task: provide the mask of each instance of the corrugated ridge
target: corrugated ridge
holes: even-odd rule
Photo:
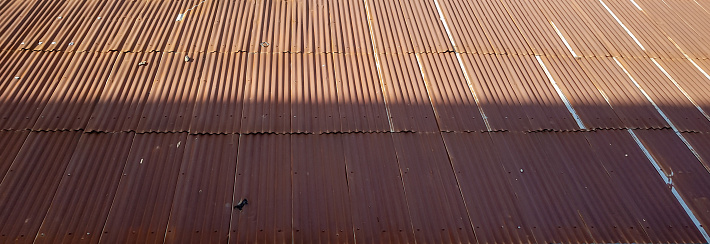
[[[134,137],[134,133],[83,133],[76,149],[72,151],[72,157],[63,176],[51,205],[34,240],[35,243],[80,242],[88,242],[97,243],[111,206]]]

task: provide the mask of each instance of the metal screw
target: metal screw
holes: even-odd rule
[[[262,42],[259,44],[263,47],[268,47],[270,44],[267,42]]]

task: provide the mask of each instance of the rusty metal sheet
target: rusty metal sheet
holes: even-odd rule
[[[462,71],[458,63],[457,57],[453,54],[417,54],[417,60],[420,66],[429,97],[433,105],[440,131],[482,131],[486,130],[486,126],[474,96]]]
[[[459,187],[459,183],[454,172],[441,136],[438,132],[433,133],[399,133],[393,134],[394,143],[407,198],[408,206],[411,216],[416,242],[431,243],[470,243],[475,242],[475,234]]]
[[[687,140],[691,146],[695,149],[695,153],[701,158],[701,162],[703,166],[706,170],[710,172],[710,137],[708,134],[694,133],[681,133]]]
[[[411,219],[400,170],[391,134],[379,133],[366,134],[355,133],[340,136],[343,144],[349,194],[355,237],[358,242],[371,243],[412,243],[415,239]]]
[[[565,106],[561,97],[555,93],[551,83],[533,57],[517,56],[482,55],[464,55],[464,62],[471,80],[471,84],[479,99],[479,103],[489,122],[491,129],[496,130],[526,131],[547,130],[574,130],[579,129],[571,114]]]
[[[201,77],[204,67],[207,62],[206,58],[206,54],[184,53],[165,53],[160,61],[158,73],[148,96],[140,121],[136,130],[138,132],[180,132],[189,130],[192,119]]]
[[[645,57],[650,56],[642,49],[646,49],[641,42],[635,42],[639,39],[633,40],[637,36],[631,32],[627,32],[628,27],[622,22],[615,20],[618,18],[617,14],[606,9],[607,6],[605,1],[593,1],[575,0],[572,3],[578,14],[589,28],[594,31],[594,34],[609,52],[613,56],[620,57]]]
[[[32,128],[45,107],[49,102],[52,94],[58,86],[63,75],[68,68],[75,55],[70,53],[51,53],[33,52],[33,56],[26,61],[23,68],[19,70],[9,82],[4,84],[4,88],[0,92],[0,128],[5,129],[28,129]]]
[[[710,111],[710,94],[706,91],[710,90],[710,77],[705,76],[704,72],[710,71],[702,60],[673,60],[655,59],[659,64],[668,74],[672,79],[673,85],[675,85],[677,89],[681,91],[681,96],[685,97],[691,101],[693,104],[688,106],[694,106],[703,112],[706,119],[710,119],[707,115]],[[698,65],[699,69],[691,62],[693,62]]]
[[[382,70],[381,81],[385,88],[386,100],[390,118],[389,119],[393,131],[439,131],[432,105],[427,90],[417,63],[415,55],[403,54],[384,54],[379,56],[379,64]]]
[[[190,135],[185,145],[185,154],[183,158],[174,198],[170,213],[170,217],[164,242],[169,243],[199,242],[218,243],[228,243],[231,213],[234,205],[233,198],[234,186],[237,163],[237,152],[239,140],[239,135]]]
[[[676,134],[671,131],[665,130],[635,131],[641,141],[658,164],[663,172],[669,179],[672,185],[669,186],[676,189],[703,226],[710,226],[710,188],[706,187],[710,184],[710,172]],[[695,148],[696,152],[705,149],[701,147]],[[694,139],[700,137],[691,135]],[[685,138],[688,134],[682,134]]]
[[[434,1],[424,1],[420,0],[401,2],[397,2],[378,0],[373,1],[367,1],[372,28],[372,35],[378,53],[420,53],[424,52],[429,53],[444,52],[453,50],[442,22],[440,21]],[[417,33],[427,33],[427,35],[420,35]]]
[[[570,47],[576,56],[583,57],[606,57],[616,53],[608,48],[612,46],[605,36],[597,32],[594,25],[588,25],[584,20],[589,20],[588,16],[582,14],[580,10],[576,8],[574,1],[553,0],[544,2],[534,1],[542,12],[547,16],[548,20],[552,23],[567,41]]]
[[[89,121],[85,128],[88,131],[103,131],[107,132],[128,131],[135,131],[140,121],[143,110],[149,101],[148,98],[160,65],[161,58],[163,54],[159,53],[126,53],[120,55],[114,68],[113,74],[107,81],[104,89],[100,96]]]
[[[323,135],[292,135],[291,140],[291,146],[293,197],[293,234],[294,242],[302,243],[312,241],[317,241],[327,243],[354,243],[352,215],[346,175],[346,168],[341,135],[327,134]]]
[[[667,36],[663,29],[656,24],[650,24],[655,22],[646,14],[644,7],[640,9],[636,7],[640,1],[633,2],[625,0],[605,0],[604,2],[617,17],[637,38],[642,45],[646,48],[645,52],[651,57],[672,58],[684,58],[683,54]]]
[[[703,241],[702,237],[662,179],[628,132],[622,130],[614,131],[601,131],[589,132],[585,135],[595,154],[609,175],[614,186],[620,193],[627,210],[642,227],[649,237],[651,242],[698,243]]]
[[[82,135],[60,182],[50,207],[35,238],[33,243],[81,242],[98,243],[102,231],[111,231],[102,229],[109,212],[134,137],[134,133],[86,133]]]
[[[298,55],[294,54],[249,54],[247,58],[247,76],[245,85],[244,106],[242,113],[241,133],[260,133],[264,132],[273,133],[284,133],[291,132],[291,95],[292,91],[291,86],[294,81],[291,78],[291,62]],[[297,72],[300,70],[295,70],[292,72]]]
[[[611,106],[627,128],[640,128],[644,129],[653,128],[670,128],[661,115],[656,110],[652,104],[634,84],[630,78],[624,71],[613,59],[605,58],[584,58],[582,59],[575,59],[583,69],[594,85],[600,92],[604,94],[606,100]]]
[[[50,102],[44,108],[33,128],[35,130],[77,130],[85,128],[104,88],[116,63],[118,54],[112,53],[77,53],[73,59],[68,69],[59,81],[58,86],[49,98]]]
[[[81,135],[79,132],[33,132],[28,137],[0,184],[0,242],[7,243],[13,242],[20,243],[31,243],[37,233],[57,190],[59,183],[65,174],[65,170],[70,160]]]
[[[291,135],[256,134],[256,135],[240,135],[236,179],[232,201],[235,206],[241,201],[246,199],[248,204],[241,209],[233,208],[231,216],[230,234],[229,239],[230,243],[293,243],[292,218],[293,207],[292,180],[292,166]]]
[[[341,124],[340,131],[345,132],[384,132],[390,130],[388,118],[388,114],[383,91],[378,75],[376,67],[376,62],[371,54],[338,55],[334,55],[335,76],[338,94],[338,106]]]
[[[241,121],[244,97],[244,89],[247,72],[246,66],[247,60],[247,54],[237,53],[231,53],[227,54],[209,54],[204,57],[207,59],[201,78],[192,118],[190,124],[190,133],[234,133],[239,132]]]
[[[3,179],[6,174],[11,166],[16,157],[29,134],[29,131],[0,131],[0,179]]]
[[[466,202],[466,206],[479,243],[527,243],[536,242],[532,227],[525,223],[522,212],[530,211],[517,197],[508,178],[508,174],[500,161],[499,151],[492,142],[489,133],[442,133],[447,148],[453,169],[460,186],[462,195]],[[540,243],[544,240],[536,240]]]
[[[597,88],[578,63],[573,58],[558,57],[546,57],[540,56],[540,58],[545,65],[562,92],[568,100],[579,116],[581,120],[588,129],[613,129],[623,128],[624,125],[610,105],[605,99],[603,94]]]
[[[576,199],[572,194],[571,184],[565,184],[564,175],[567,171],[561,164],[566,161],[561,153],[551,154],[545,151],[554,151],[546,147],[549,142],[541,141],[533,134],[526,134],[519,132],[506,132],[502,133],[492,133],[491,138],[498,151],[500,161],[514,192],[526,207],[522,214],[537,242],[561,242],[588,243],[593,241],[578,210],[585,205],[570,199]]]
[[[693,12],[683,11],[676,11],[663,1],[638,1],[637,4],[643,9],[645,14],[652,20],[654,24],[664,32],[683,53],[691,57],[698,58],[709,58],[710,50],[706,44],[710,39],[706,34],[701,34],[701,30],[696,28],[689,22],[684,20],[683,16],[688,16]]]
[[[634,79],[645,92],[677,129],[681,131],[699,131],[706,132],[710,131],[710,120],[703,115],[701,111],[697,109],[688,97],[678,87],[674,85],[675,78],[666,76],[664,72],[665,68],[661,69],[651,59],[625,58],[620,58],[619,61],[623,64]]]
[[[162,242],[166,235],[169,217],[174,198],[177,181],[186,146],[187,133],[152,133],[136,135],[122,173],[121,178],[100,238],[101,242],[123,243],[136,242],[149,243]]]
[[[340,116],[338,108],[337,87],[337,81],[335,78],[333,56],[326,54],[306,54],[295,56],[292,60],[293,67],[291,76],[293,80],[291,83],[291,131],[297,133],[325,133],[338,131],[340,128]]]
[[[570,56],[569,52],[562,41],[558,36],[554,29],[545,16],[532,1],[500,0],[519,29],[522,35],[528,43],[534,54],[539,55],[566,57]]]

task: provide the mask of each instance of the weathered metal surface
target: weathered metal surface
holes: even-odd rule
[[[13,242],[22,243],[31,243],[39,229],[51,204],[61,180],[69,163],[81,134],[77,132],[33,132],[29,136],[2,180],[0,184],[0,242],[7,243]]]
[[[436,133],[403,133],[393,134],[394,144],[407,197],[408,207],[411,214],[413,228],[416,242],[435,243],[475,243],[475,236],[461,192],[457,178],[453,171],[447,152],[440,134]]]
[[[343,143],[350,203],[356,242],[367,243],[411,243],[416,239],[412,228],[410,212],[395,149],[392,143],[392,134],[376,133],[374,134],[350,134],[341,136]]]
[[[155,134],[140,134],[136,135],[126,162],[107,218],[104,225],[100,240],[101,242],[124,243],[132,242],[153,243],[162,242],[166,235],[172,205],[174,199],[176,186],[187,142],[187,133],[157,133]]]
[[[104,229],[103,228],[114,198],[134,136],[134,133],[92,133],[82,135],[58,186],[50,207],[35,238],[34,243],[98,243]]]
[[[185,154],[183,158],[174,198],[170,212],[170,216],[164,241],[166,243],[183,243],[187,242],[196,243],[227,243],[229,236],[230,219],[233,207],[237,203],[232,200],[237,164],[237,156],[239,140],[239,135],[197,135],[188,137],[185,145]]]
[[[293,225],[293,188],[291,150],[291,135],[240,135],[237,165],[237,172],[232,201],[234,205],[245,199],[249,202],[240,210],[234,207],[231,214],[230,234],[229,239],[230,243],[292,243],[294,238]]]

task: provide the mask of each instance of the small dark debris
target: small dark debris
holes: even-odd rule
[[[238,202],[236,206],[234,206],[234,208],[240,210],[240,211],[242,210],[244,206],[248,204],[248,200],[246,199],[244,199],[239,202]]]
[[[141,66],[145,66],[149,63],[146,61],[142,61],[137,65]]]

